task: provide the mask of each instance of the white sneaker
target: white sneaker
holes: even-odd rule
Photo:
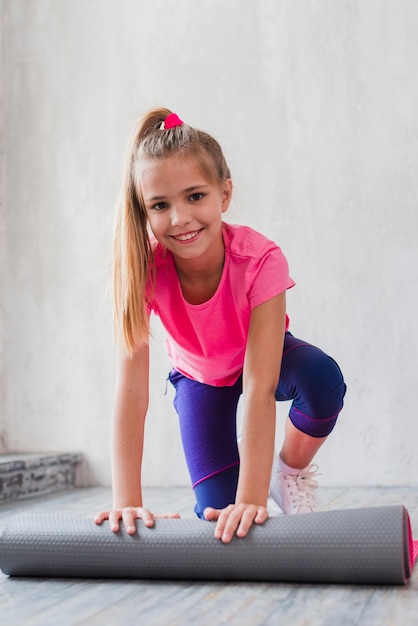
[[[290,515],[316,512],[320,510],[318,499],[315,492],[318,486],[318,484],[315,478],[318,468],[317,464],[312,464],[301,470],[296,474],[292,474],[281,470],[279,457],[273,470],[270,486],[270,495],[272,498],[285,514]]]

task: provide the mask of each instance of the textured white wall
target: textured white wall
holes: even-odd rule
[[[168,105],[190,123],[213,133],[222,143],[233,171],[236,193],[229,220],[248,223],[276,240],[286,252],[297,285],[288,298],[293,332],[329,350],[340,363],[349,387],[345,408],[335,432],[318,456],[324,484],[418,484],[418,458],[414,452],[418,423],[414,415],[417,361],[418,178],[416,174],[418,154],[418,4],[412,0],[261,0],[176,0],[2,0],[4,146],[5,150],[2,216],[6,235],[0,279],[0,323],[4,371],[0,391],[4,438],[10,450],[82,450],[88,460],[92,479],[109,482],[109,430],[114,372],[110,296],[103,298],[110,273],[112,218],[126,138],[137,116],[154,105]],[[164,353],[161,328],[155,323],[152,363],[152,393],[144,471],[147,484],[188,483],[170,391],[164,396],[165,379],[169,366]],[[278,437],[280,441],[286,407],[278,407]]]
[[[4,150],[4,118],[3,114],[4,108],[4,95],[3,70],[3,56],[2,33],[0,31],[0,454],[5,451],[4,439],[5,421],[5,415],[6,409],[5,405],[6,383],[6,378],[4,366],[5,361],[4,354],[5,326],[5,315],[4,311],[5,289],[6,261],[6,238],[5,215],[4,192],[5,188],[4,181],[4,169],[5,165]],[[0,0],[0,23],[1,25],[2,7],[3,0]]]

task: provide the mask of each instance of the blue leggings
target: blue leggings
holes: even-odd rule
[[[210,386],[190,379],[173,369],[169,377],[176,390],[174,404],[179,417],[182,442],[196,500],[195,512],[201,518],[206,507],[224,508],[235,501],[239,470],[239,455],[237,443],[236,420],[237,405],[242,391],[242,375],[233,386],[223,387]],[[290,420],[297,429],[313,437],[325,437],[332,431],[342,407],[346,388],[340,369],[334,360],[319,349],[297,338],[287,331],[285,337],[280,377],[275,396],[278,401],[292,401],[289,414]]]

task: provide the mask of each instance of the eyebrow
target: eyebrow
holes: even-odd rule
[[[194,185],[183,190],[182,189],[182,193],[192,193],[198,190],[206,189],[210,187],[210,185],[206,184],[202,184],[200,185]],[[153,202],[160,201],[166,198],[166,196],[153,196],[151,197],[146,199],[146,202]]]

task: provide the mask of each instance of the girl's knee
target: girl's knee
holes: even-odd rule
[[[333,407],[333,412],[340,410],[342,406],[342,401],[345,394],[346,388],[342,373],[338,365],[334,359],[317,348],[313,355],[300,364],[298,384],[303,396],[316,406],[320,405],[323,400],[327,406],[329,405]]]
[[[196,499],[196,504],[194,509],[195,513],[199,518],[204,519],[204,510],[208,507],[222,509],[235,502],[236,491],[238,482],[239,470],[239,462],[231,467],[227,468],[220,472],[203,480],[194,486],[194,491]]]
[[[302,431],[316,437],[323,437],[328,435],[333,429],[343,405],[346,387],[341,370],[335,360],[319,350],[317,350],[314,358],[305,361],[299,372],[298,393],[292,405],[289,416],[293,424]]]

